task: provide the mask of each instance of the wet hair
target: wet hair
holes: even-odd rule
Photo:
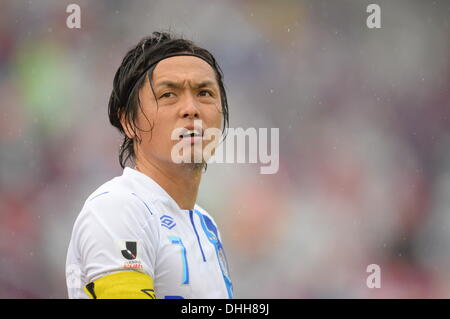
[[[136,123],[139,108],[149,122],[142,109],[139,97],[139,91],[144,86],[146,78],[145,75],[151,80],[153,71],[159,61],[172,56],[187,55],[195,56],[204,60],[214,69],[220,92],[223,120],[223,131],[225,131],[229,124],[228,106],[225,88],[223,81],[223,72],[213,56],[209,51],[194,44],[192,41],[177,37],[170,33],[166,32],[153,32],[151,36],[146,37],[139,41],[137,45],[127,52],[114,76],[113,87],[110,97],[108,107],[108,112],[110,123],[119,130],[123,137],[123,141],[120,147],[119,154],[119,163],[123,169],[129,160],[135,162],[134,142],[140,143],[141,140],[136,133],[136,129],[141,130]],[[122,116],[128,127],[133,132],[134,138],[128,137],[120,120]],[[154,90],[151,81],[149,81],[153,94]]]

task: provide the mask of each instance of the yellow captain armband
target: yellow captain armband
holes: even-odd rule
[[[88,284],[83,288],[87,295],[92,299],[155,299],[155,296],[153,284],[153,280],[150,276],[143,273],[131,271],[126,271],[124,272],[119,272],[110,274],[100,278]]]

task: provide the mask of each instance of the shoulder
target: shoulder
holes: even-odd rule
[[[119,228],[146,227],[154,218],[155,213],[150,201],[143,199],[136,190],[124,183],[122,176],[111,179],[99,187],[87,197],[79,214],[75,222],[74,228],[80,230],[86,228],[93,228],[93,225],[100,224],[113,229]]]
[[[113,179],[103,184],[88,196],[74,224],[72,234],[72,244],[78,251],[80,256],[88,256],[90,252],[102,250],[106,255],[106,250],[116,251],[116,244],[127,240],[140,241],[144,242],[147,247],[158,245],[159,241],[159,225],[149,202],[144,200],[131,188],[125,187]]]
[[[155,214],[150,207],[150,203],[143,200],[137,193],[130,190],[122,189],[124,190],[111,189],[109,190],[103,190],[94,192],[85,202],[80,215],[81,217],[83,214],[90,215],[94,214],[98,217],[111,218],[123,218],[125,217],[133,219],[139,218],[150,219]]]
[[[134,179],[132,175],[123,173],[123,175],[115,177],[101,185],[93,192],[89,195],[84,204],[84,208],[106,211],[122,211],[136,210],[143,213],[145,216],[154,214],[155,212],[151,209],[152,195],[152,190],[148,191],[143,197],[143,188]]]

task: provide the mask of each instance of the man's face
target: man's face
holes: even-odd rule
[[[148,160],[169,161],[173,162],[171,154],[173,147],[180,142],[191,147],[192,152],[202,150],[211,141],[198,137],[187,136],[193,131],[186,131],[196,128],[193,121],[201,120],[201,127],[203,131],[209,128],[220,129],[222,120],[220,92],[214,71],[208,63],[199,58],[191,56],[178,56],[165,59],[159,62],[153,72],[152,78],[155,96],[152,91],[148,79],[140,92],[140,99],[143,112],[138,111],[137,123],[139,128],[136,132],[141,137],[142,141],[137,147],[136,151],[137,161],[141,156]],[[182,132],[176,134],[177,139],[173,140],[174,129],[186,128],[183,137],[179,137]]]

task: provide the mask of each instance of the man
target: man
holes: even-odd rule
[[[205,129],[225,129],[228,123],[228,108],[221,70],[211,53],[186,40],[174,37],[167,33],[154,32],[151,36],[142,40],[127,53],[115,75],[109,106],[109,120],[125,137],[118,157],[124,174],[105,183],[88,197],[75,223],[68,251],[66,270],[69,298],[233,298],[233,291],[219,231],[212,217],[196,203],[198,189],[206,158],[199,163],[185,161],[179,164],[174,161],[172,151],[176,143],[182,142],[184,146],[205,148],[209,142],[204,136]],[[172,135],[177,129],[181,131],[175,140]],[[130,160],[134,168],[124,166]]]

